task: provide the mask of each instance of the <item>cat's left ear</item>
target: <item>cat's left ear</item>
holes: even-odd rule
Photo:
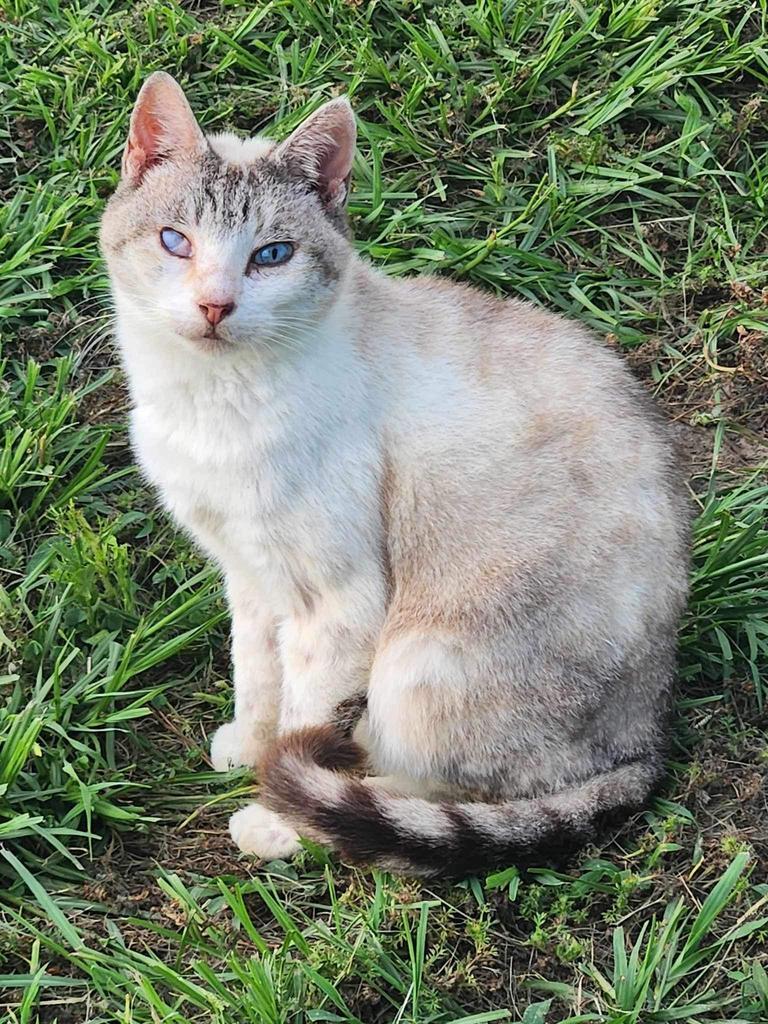
[[[149,76],[141,88],[132,113],[128,138],[123,155],[122,167],[123,177],[135,186],[139,184],[148,170],[159,163],[176,158],[183,154],[202,153],[207,149],[207,143],[183,92],[177,82],[167,73],[158,71]]]
[[[306,119],[275,151],[275,159],[286,164],[296,173],[310,181],[329,211],[336,211],[343,207],[347,198],[356,138],[356,125],[351,105],[345,96],[326,103]]]

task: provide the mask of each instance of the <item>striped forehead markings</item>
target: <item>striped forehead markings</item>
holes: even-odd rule
[[[194,204],[196,220],[200,223],[206,212],[212,214],[225,228],[232,229],[247,223],[251,209],[251,194],[256,186],[256,182],[248,171],[225,164],[212,154],[205,158],[201,166],[199,185],[194,194]]]

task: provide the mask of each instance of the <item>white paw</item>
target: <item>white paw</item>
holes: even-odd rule
[[[268,739],[251,725],[247,725],[236,719],[218,728],[211,739],[210,760],[215,771],[225,772],[237,767],[245,766],[252,767],[262,758],[268,744]]]
[[[300,850],[300,846],[298,833],[281,819],[276,813],[257,803],[252,803],[231,816],[229,824],[230,833],[235,843],[242,852],[252,854],[266,861],[288,859]]]

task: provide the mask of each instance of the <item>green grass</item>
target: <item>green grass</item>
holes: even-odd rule
[[[16,1024],[50,1021],[118,1024],[342,1021],[436,1023],[508,1020],[528,1024],[765,1021],[768,1017],[768,823],[765,802],[768,647],[768,481],[766,477],[768,285],[768,11],[765,0],[425,0],[156,3],[0,0],[0,425],[0,1017]],[[681,632],[681,685],[668,784],[650,810],[560,871],[544,864],[522,876],[512,866],[489,877],[429,886],[346,868],[309,848],[297,864],[257,867],[231,849],[225,818],[250,789],[245,772],[222,778],[207,770],[207,733],[229,715],[227,620],[217,577],[159,512],[132,464],[125,431],[126,393],[109,341],[111,318],[95,232],[104,200],[114,185],[130,106],[143,76],[159,67],[179,76],[207,127],[287,132],[322,99],[344,89],[359,112],[361,137],[350,210],[361,250],[392,273],[444,273],[566,311],[618,345],[668,412],[689,452],[692,500],[697,504],[691,608]]]

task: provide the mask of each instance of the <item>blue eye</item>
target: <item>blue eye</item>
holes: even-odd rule
[[[294,252],[294,248],[292,244],[288,242],[274,242],[255,251],[252,255],[251,262],[258,266],[275,266],[286,263],[292,256]]]
[[[164,227],[160,232],[160,240],[163,247],[171,254],[181,258],[190,258],[192,251],[192,247],[190,241],[186,236],[172,228]]]

